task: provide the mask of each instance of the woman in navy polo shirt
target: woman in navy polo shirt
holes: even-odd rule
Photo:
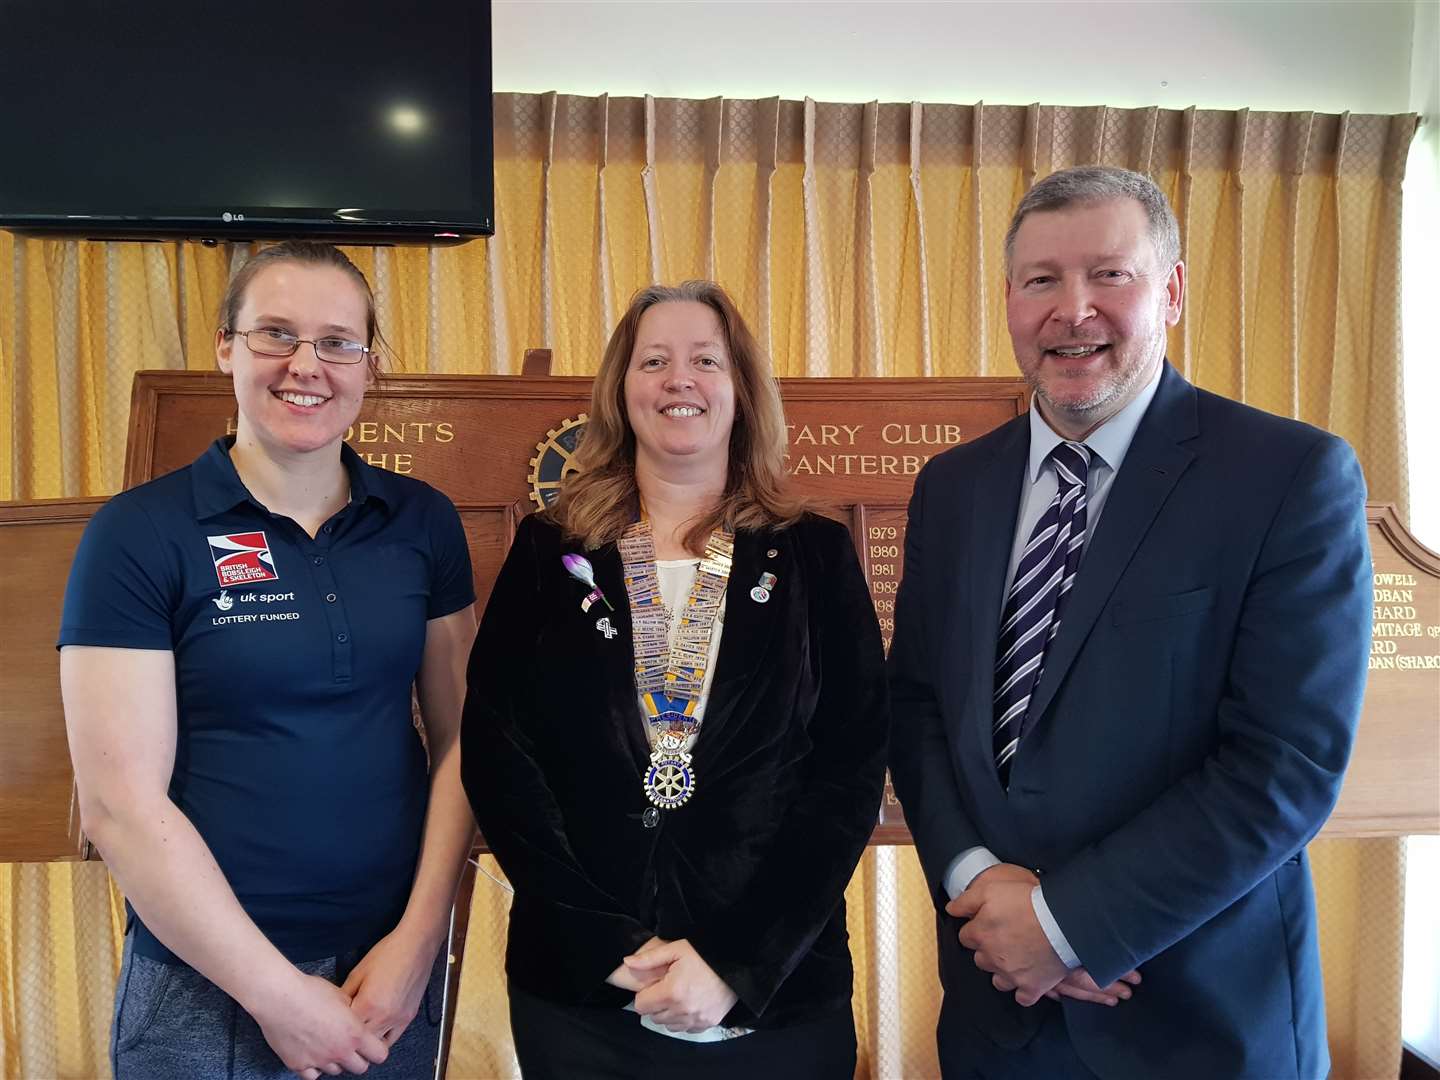
[[[192,465],[117,496],[97,513],[83,537],[68,583],[60,637],[62,686],[84,830],[101,851],[133,910],[116,998],[111,1057],[117,1079],[317,1076],[343,1072],[428,1077],[437,1051],[447,917],[474,828],[460,783],[457,739],[474,599],[466,539],[452,503],[425,483],[370,468],[342,441],[375,374],[375,301],[365,278],[347,257],[327,244],[288,242],[258,252],[235,276],[224,299],[215,345],[220,369],[233,378],[238,410],[236,435],[219,440]],[[411,686],[417,687],[424,720],[424,744],[412,721]]]
[[[888,722],[880,630],[848,529],[805,510],[784,488],[785,423],[779,393],[756,343],[729,297],[713,282],[642,290],[612,335],[593,387],[590,418],[572,475],[553,510],[523,520],[490,597],[471,659],[463,732],[462,775],[483,834],[514,886],[506,964],[515,1046],[526,1080],[683,1076],[692,1080],[850,1080],[857,1059],[843,893],[876,821],[883,785]]]

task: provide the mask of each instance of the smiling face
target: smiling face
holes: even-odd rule
[[[1126,198],[1029,213],[1015,235],[1011,270],[1006,282],[1007,320],[1020,370],[1033,389],[1045,419],[1063,436],[1079,440],[1125,407],[1147,383],[1166,352],[1166,328],[1179,320],[1183,297],[1184,265],[1161,266],[1150,236],[1146,215],[1139,202]]]
[[[637,457],[649,458],[653,463],[676,462],[718,466],[722,473],[728,462],[729,439],[735,416],[735,394],[731,359],[719,317],[707,304],[695,301],[670,301],[652,305],[641,315],[624,381],[624,399],[628,419],[635,436]]]
[[[232,377],[238,408],[237,440],[258,442],[273,454],[308,453],[336,446],[357,416],[370,375],[367,362],[345,365],[321,362],[308,342],[289,357],[273,357],[250,351],[244,336],[217,334],[217,360],[221,370]],[[359,284],[337,267],[288,261],[267,265],[249,282],[232,329],[242,331],[275,328],[309,340],[332,336],[367,343],[368,305]]]

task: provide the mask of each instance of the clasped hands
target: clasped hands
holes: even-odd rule
[[[700,1032],[717,1025],[736,1003],[737,995],[703,959],[686,939],[667,941],[654,936],[634,953],[625,957],[606,979],[607,983],[635,993],[634,1009],[671,1031]]]
[[[1059,1001],[1061,997],[1113,1006],[1128,998],[1142,977],[1133,970],[1108,986],[1100,988],[1083,968],[1068,969],[1050,944],[1032,906],[1031,891],[1040,881],[1032,871],[1016,865],[1002,863],[983,870],[958,897],[946,904],[947,914],[967,920],[958,935],[961,944],[974,952],[975,966],[991,974],[996,990],[1014,993],[1017,1003],[1028,1008],[1044,997]]]
[[[272,1050],[302,1080],[318,1080],[320,1075],[360,1074],[385,1061],[391,1047],[419,1011],[436,953],[428,945],[398,928],[375,945],[352,970],[342,987],[292,968],[288,984],[252,1014]]]

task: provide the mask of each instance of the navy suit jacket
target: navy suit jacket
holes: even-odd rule
[[[1168,365],[1109,493],[1035,690],[1007,793],[992,766],[991,706],[997,631],[1029,443],[1027,416],[933,459],[919,476],[910,506],[905,568],[890,659],[893,779],[936,902],[947,1021],[971,1022],[1004,1046],[1026,1044],[1048,1009],[1063,1007],[1071,1040],[1089,1068],[1102,1077],[1323,1077],[1328,1067],[1313,893],[1304,848],[1332,810],[1352,746],[1366,673],[1371,604],[1364,483],[1352,450],[1337,437],[1197,389]],[[944,914],[944,875],[955,854],[984,844],[1003,861],[1041,869],[1045,900],[1082,963],[1101,986],[1138,966],[1145,982],[1116,1008],[1069,1001],[1023,1009],[993,987],[955,937],[960,923]]]

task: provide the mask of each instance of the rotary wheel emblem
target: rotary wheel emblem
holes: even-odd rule
[[[684,805],[695,792],[695,775],[689,766],[688,755],[678,757],[665,757],[653,756],[644,781],[644,790],[649,801],[662,810],[672,810]]]
[[[558,496],[560,484],[564,478],[577,471],[572,460],[588,421],[588,414],[582,413],[576,417],[564,420],[557,428],[547,431],[546,438],[536,444],[537,456],[530,459],[531,470],[527,478],[531,488],[530,497],[541,510],[552,504]]]
[[[675,763],[668,763],[657,767],[654,786],[658,794],[666,800],[674,800],[684,792],[688,786],[688,780],[682,767]]]

